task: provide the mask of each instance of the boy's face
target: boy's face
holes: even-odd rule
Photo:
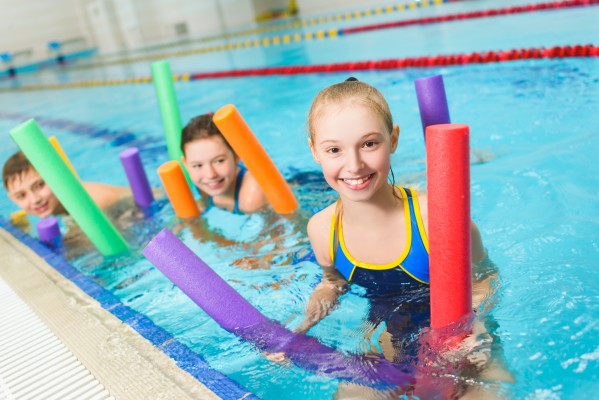
[[[9,198],[25,211],[38,217],[45,218],[53,214],[60,207],[60,203],[50,188],[34,169],[32,168],[23,173],[15,176],[8,180],[7,185],[7,190]]]
[[[237,158],[234,154],[221,138],[217,136],[195,140],[185,145],[185,153],[184,162],[189,173],[191,179],[200,190],[211,196],[234,196],[234,188],[237,175]]]

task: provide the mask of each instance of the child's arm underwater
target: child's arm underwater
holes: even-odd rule
[[[305,318],[302,322],[294,331],[300,333],[306,333],[316,324],[334,310],[337,304],[338,298],[347,291],[348,285],[347,281],[341,276],[334,266],[323,267],[322,281],[316,287],[308,302]]]
[[[323,268],[322,279],[315,289],[308,302],[305,319],[295,331],[305,333],[332,311],[335,307],[340,296],[347,291],[348,283],[337,270],[331,259],[328,247],[329,237],[330,223],[334,205],[318,213],[311,218],[307,226],[308,235],[318,264]]]

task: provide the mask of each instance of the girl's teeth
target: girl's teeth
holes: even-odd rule
[[[362,184],[370,178],[370,176],[368,176],[368,177],[356,179],[344,179],[345,182],[353,186]]]
[[[359,179],[355,180],[347,180],[345,181],[351,185],[358,185],[363,183],[365,181],[362,179]]]

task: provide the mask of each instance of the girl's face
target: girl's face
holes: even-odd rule
[[[236,180],[237,170],[237,158],[221,137],[217,136],[195,140],[186,144],[184,161],[191,179],[198,188],[210,196],[234,196],[234,184]]]
[[[364,105],[344,103],[328,105],[315,125],[315,131],[310,145],[314,159],[321,165],[325,179],[328,183],[344,200],[357,201],[364,201],[369,199],[382,188],[386,186],[388,174],[390,169],[390,154],[396,150],[399,129],[397,125],[393,128],[393,132],[388,132],[382,117]]]
[[[34,169],[30,169],[7,183],[7,189],[9,198],[25,211],[30,214],[34,215],[41,218],[46,218],[53,214],[62,207],[59,201],[50,188]]]

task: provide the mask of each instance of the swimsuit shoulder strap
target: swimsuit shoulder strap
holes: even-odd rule
[[[338,199],[335,206],[335,209],[332,216],[330,228],[330,241],[329,245],[330,257],[332,263],[334,264],[339,245],[339,236],[338,231],[339,231],[342,213],[342,208],[341,199]]]
[[[247,169],[241,166],[239,168],[237,177],[235,185],[234,202],[234,208],[233,212],[236,214],[240,214],[239,207],[239,194],[244,176],[247,171]]]

